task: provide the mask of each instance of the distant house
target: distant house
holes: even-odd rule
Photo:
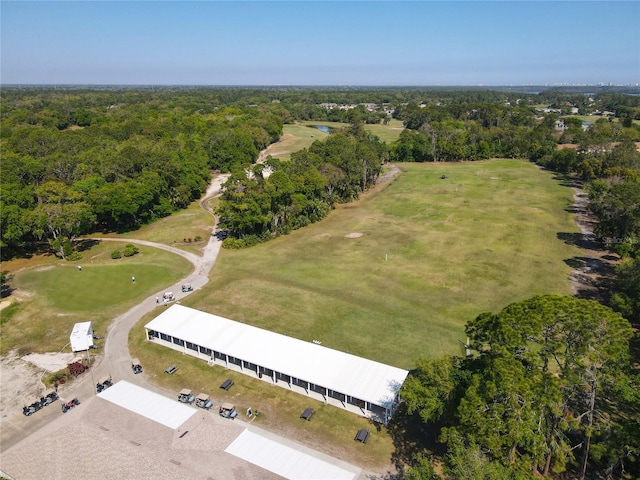
[[[93,347],[93,337],[92,322],[82,322],[80,323],[76,323],[70,336],[70,343],[72,352],[85,351]]]

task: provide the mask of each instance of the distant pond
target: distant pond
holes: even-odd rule
[[[307,125],[311,128],[314,128],[319,130],[325,133],[330,134],[334,132],[335,130],[334,128],[324,125]]]

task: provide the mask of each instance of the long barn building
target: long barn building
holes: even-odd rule
[[[398,391],[408,375],[408,371],[297,339],[175,304],[145,325],[147,339],[217,365],[255,377],[270,383],[350,411],[386,424],[394,413],[399,403]]]

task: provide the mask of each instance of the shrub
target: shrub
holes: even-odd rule
[[[122,256],[120,251],[118,250],[113,250],[115,251],[111,252],[111,258],[114,259],[118,259]]]
[[[125,248],[123,253],[125,257],[129,257],[133,256],[138,253],[139,253],[139,248],[132,244],[127,244]]]
[[[70,257],[73,253],[73,247],[71,243],[68,239],[65,239],[62,245],[63,253],[65,258],[66,258]]]
[[[72,253],[66,256],[66,259],[69,261],[78,261],[82,259],[82,255],[78,252],[77,251],[73,251]]]

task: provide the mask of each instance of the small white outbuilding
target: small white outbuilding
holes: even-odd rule
[[[70,336],[70,343],[72,352],[84,351],[93,347],[93,331],[91,322],[82,322],[80,323],[76,323]]]

